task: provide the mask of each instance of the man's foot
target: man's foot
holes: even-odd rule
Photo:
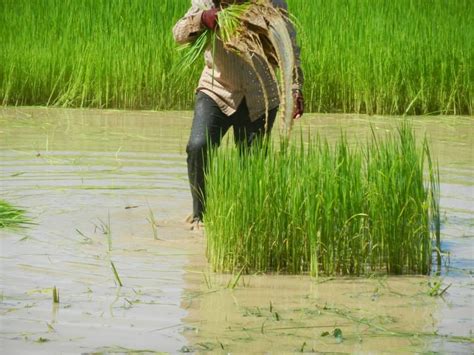
[[[194,217],[192,213],[189,214],[189,216],[188,214],[184,220],[185,223],[189,223],[189,224],[193,223],[194,219]]]
[[[191,223],[190,231],[197,231],[204,228],[204,223],[198,218],[194,218]]]

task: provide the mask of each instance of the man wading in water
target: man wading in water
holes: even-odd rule
[[[208,48],[205,52],[205,66],[198,84],[193,122],[187,149],[187,157],[188,173],[193,201],[192,229],[198,228],[202,223],[205,204],[205,169],[208,144],[218,148],[222,138],[231,126],[233,127],[236,145],[240,148],[248,147],[271,131],[280,104],[278,86],[264,60],[253,59],[255,70],[246,62],[236,54],[225,49],[222,42],[217,40],[214,49]],[[237,0],[192,0],[192,5],[184,17],[177,22],[173,30],[174,39],[181,44],[192,42],[206,29],[217,30],[217,19],[221,8],[231,3],[245,2]],[[293,25],[287,24],[295,55],[295,67],[293,73],[293,93],[294,101],[293,118],[300,118],[304,111],[302,90],[303,76],[300,64],[300,51],[296,43],[296,34]],[[273,7],[287,9],[286,0],[271,0]],[[263,89],[255,71],[256,69],[263,80]],[[267,94],[267,102],[265,102],[264,89]]]

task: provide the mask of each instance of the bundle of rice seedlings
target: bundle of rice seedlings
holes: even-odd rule
[[[25,215],[25,211],[22,209],[13,206],[5,201],[0,200],[0,228],[10,228],[21,227],[32,223]]]
[[[263,149],[254,149],[248,154],[241,154],[235,149],[212,150],[206,178],[206,214],[207,257],[213,269],[220,272],[280,272],[294,274],[309,272],[313,275],[368,275],[374,272],[392,274],[429,274],[432,264],[432,252],[440,248],[439,223],[439,173],[432,159],[427,141],[417,145],[413,129],[403,124],[397,131],[382,139],[374,135],[366,144],[351,146],[344,135],[333,145],[313,135],[299,142],[285,141],[278,147],[271,143]]]
[[[185,67],[193,64],[209,46],[214,46],[216,40],[222,41],[224,48],[237,54],[253,68],[262,87],[267,113],[268,111],[268,98],[263,81],[255,67],[254,58],[261,60],[266,64],[274,80],[279,84],[280,100],[280,114],[284,136],[289,136],[292,125],[292,117],[293,101],[291,88],[294,65],[294,53],[288,29],[289,18],[285,12],[274,7],[270,0],[250,0],[242,3],[232,4],[222,7],[218,17],[218,27],[216,31],[206,30],[192,43],[184,46],[187,50],[183,60]],[[278,76],[276,72],[277,67],[280,71]]]

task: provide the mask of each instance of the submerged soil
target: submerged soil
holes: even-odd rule
[[[1,318],[0,349],[5,353],[99,352],[162,351],[294,352],[299,351],[338,352],[410,352],[433,351],[471,353],[473,320],[473,207],[474,126],[472,117],[419,117],[411,119],[419,136],[428,135],[440,164],[443,223],[443,248],[445,255],[439,277],[431,276],[313,279],[307,276],[265,275],[238,276],[213,274],[208,268],[204,257],[205,235],[203,231],[189,231],[184,219],[191,209],[184,152],[192,114],[188,112],[137,112],[27,108],[5,108],[0,113],[1,190],[3,199],[27,209],[36,224],[29,229],[1,231]],[[294,134],[309,130],[331,140],[338,139],[342,128],[351,142],[364,141],[372,126],[377,133],[395,129],[397,119],[346,115],[307,115],[294,126]],[[451,285],[441,297],[428,296],[440,280],[440,291]],[[60,303],[52,304],[52,290],[54,286],[59,290]],[[119,287],[110,262],[115,266],[123,287]]]

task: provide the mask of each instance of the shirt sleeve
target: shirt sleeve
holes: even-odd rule
[[[177,43],[182,44],[191,42],[196,39],[203,30],[204,29],[201,23],[201,17],[203,12],[203,8],[192,4],[192,6],[185,15],[175,25],[173,29],[173,34],[174,38]]]

